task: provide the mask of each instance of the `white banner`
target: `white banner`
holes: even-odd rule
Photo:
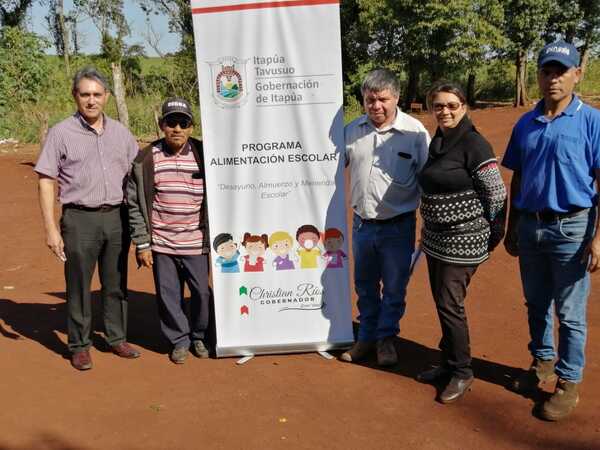
[[[343,168],[343,121],[339,5],[337,0],[305,0],[254,2],[239,0],[192,1],[208,196],[218,356],[322,350],[346,346],[353,341],[352,331]]]

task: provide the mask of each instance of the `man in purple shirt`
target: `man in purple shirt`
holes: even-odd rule
[[[93,68],[84,68],[74,75],[72,93],[78,112],[50,128],[35,169],[39,176],[39,197],[48,247],[65,265],[68,342],[73,367],[79,370],[86,370],[93,367],[89,351],[92,322],[90,285],[97,262],[101,286],[106,340],[115,354],[124,358],[136,358],[141,354],[126,342],[127,301],[126,295],[127,256],[129,241],[125,222],[126,212],[123,207],[125,183],[129,168],[138,151],[136,140],[124,126],[104,115],[103,110],[110,95],[108,84],[105,78]],[[56,182],[62,209],[59,229],[55,218]]]

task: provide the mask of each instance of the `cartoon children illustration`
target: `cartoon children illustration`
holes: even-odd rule
[[[244,261],[244,272],[262,272],[264,269],[264,257],[267,247],[269,246],[268,241],[268,237],[266,234],[258,235],[252,235],[251,233],[245,232],[242,244],[245,248],[248,254],[243,256]]]
[[[336,228],[330,228],[325,231],[323,239],[324,246],[326,250],[323,255],[327,263],[326,268],[343,268],[343,259],[347,259],[347,255],[341,249],[344,241],[344,237],[341,231]]]
[[[307,224],[299,227],[296,233],[296,239],[300,247],[297,252],[300,258],[300,267],[304,269],[311,268],[318,268],[318,258],[321,254],[321,252],[317,245],[320,239],[320,235],[318,230],[315,226]]]
[[[238,246],[233,240],[232,234],[227,233],[218,234],[213,241],[213,248],[219,256],[216,259],[215,264],[221,267],[221,273],[236,273],[240,272],[238,261],[240,254],[237,248]]]
[[[295,268],[293,262],[290,258],[289,253],[291,251],[293,244],[293,239],[291,235],[284,231],[275,231],[269,238],[269,246],[272,253],[276,255],[273,261],[273,267],[277,270],[290,270]]]

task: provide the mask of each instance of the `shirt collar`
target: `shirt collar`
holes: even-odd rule
[[[162,145],[162,151],[168,156],[184,156],[188,155],[191,150],[191,146],[189,138],[188,140],[180,152],[176,155],[170,152],[170,150],[167,144],[165,139],[163,139],[161,143]]]
[[[577,95],[573,94],[570,102],[566,109],[560,113],[557,117],[564,114],[568,116],[572,116],[580,110],[583,105],[583,103]],[[543,121],[549,121],[545,118],[544,109],[544,101],[542,98],[536,105],[535,109],[536,113],[535,115],[536,119]]]
[[[79,111],[77,111],[74,115],[74,116],[79,122],[82,127],[97,134],[101,134],[95,129],[89,125],[89,124],[83,117]],[[102,132],[106,131],[107,125],[107,119],[106,115],[102,112],[103,120],[103,125]]]
[[[379,133],[384,133],[389,131],[393,129],[401,133],[404,133],[406,129],[403,119],[401,116],[401,112],[399,106],[396,109],[396,115],[393,122],[389,125],[382,129],[377,129],[369,119],[367,114],[364,114],[359,120],[359,125],[367,125],[371,127],[375,131]]]

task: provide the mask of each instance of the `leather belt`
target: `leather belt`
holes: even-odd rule
[[[385,219],[365,219],[361,218],[362,223],[377,224],[385,224],[397,222],[409,217],[414,216],[415,216],[415,211],[410,211],[403,213],[393,217]]]
[[[584,212],[589,210],[591,208],[577,208],[571,211],[563,213],[556,212],[551,210],[545,210],[537,212],[527,213],[534,216],[539,222],[550,223],[554,223],[562,219],[574,217]]]
[[[82,211],[91,212],[109,212],[120,208],[123,204],[113,205],[102,205],[95,207],[89,207],[72,203],[62,205],[64,209],[74,209]]]

